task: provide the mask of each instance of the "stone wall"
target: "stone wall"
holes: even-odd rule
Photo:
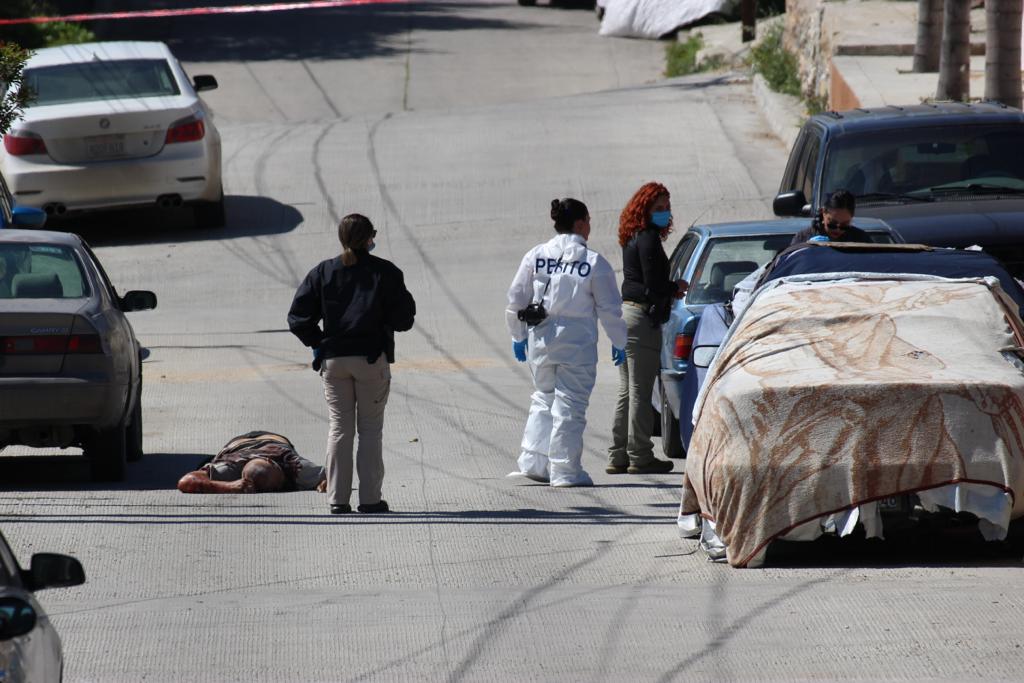
[[[797,56],[799,73],[803,94],[810,97],[827,97],[829,92],[830,73],[829,64],[833,51],[832,40],[833,32],[829,26],[825,10],[825,0],[786,0],[786,19],[784,37],[784,47]]]

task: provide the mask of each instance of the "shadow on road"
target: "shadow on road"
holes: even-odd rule
[[[969,522],[945,528],[921,528],[888,535],[886,540],[864,538],[860,529],[848,538],[824,536],[812,542],[794,542],[776,541],[769,546],[765,565],[770,567],[801,568],[938,566],[1024,566],[1024,524],[1019,520],[1011,524],[1007,540],[987,543],[978,531],[977,524]]]
[[[282,203],[267,197],[236,195],[225,196],[227,223],[223,228],[201,229],[194,227],[191,207],[168,209],[147,208],[89,213],[48,220],[46,229],[78,233],[93,246],[113,246],[162,243],[177,243],[206,240],[222,240],[283,234],[293,230],[304,221],[302,213],[292,205]]]
[[[149,20],[93,22],[89,25],[101,40],[165,40],[179,59],[186,62],[219,61],[251,61],[317,59],[355,59],[404,55],[418,50],[408,40],[409,31],[434,32],[469,30],[513,30],[531,28],[532,24],[481,15],[492,10],[501,10],[503,6],[470,3],[439,2],[360,6],[326,9],[262,13],[195,16],[175,18],[176,26],[173,37],[169,37],[165,22]]]
[[[57,455],[4,457],[0,454],[0,491],[37,492],[44,490],[52,492],[56,486],[62,491],[94,491],[99,490],[130,491],[174,489],[181,476],[197,467],[212,456],[203,454],[163,453],[147,453],[140,462],[129,463],[127,477],[123,482],[111,483],[91,482],[89,464],[85,457],[80,455]]]

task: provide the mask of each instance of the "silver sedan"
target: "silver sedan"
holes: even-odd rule
[[[90,461],[94,478],[101,480],[123,480],[127,461],[142,458],[142,369],[139,344],[124,313],[155,308],[156,295],[148,291],[129,291],[120,297],[88,245],[75,234],[54,232],[0,229],[0,450],[13,444],[34,447],[81,447]]]

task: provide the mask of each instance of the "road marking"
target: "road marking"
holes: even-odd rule
[[[261,13],[381,4],[402,4],[410,0],[308,0],[300,2],[283,2],[261,5],[248,4],[244,5],[125,11],[98,13],[84,13],[55,16],[44,16],[0,19],[0,25],[35,24],[58,22],[79,22],[88,21],[157,18],[227,14]]]

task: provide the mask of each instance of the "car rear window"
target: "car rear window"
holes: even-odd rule
[[[701,257],[701,261],[695,272],[686,297],[686,304],[705,304],[722,303],[730,298],[733,287],[755,270],[769,261],[779,252],[789,246],[793,235],[749,236],[729,238],[718,238],[710,240]]]
[[[63,299],[81,298],[87,296],[89,292],[80,263],[73,249],[66,246],[42,244],[5,243],[0,245],[0,299],[58,298]]]
[[[128,98],[171,96],[181,94],[168,63],[161,59],[132,59],[128,60],[101,60],[89,62],[30,68],[24,69],[23,80],[35,95],[30,106],[52,105],[86,101]]]

